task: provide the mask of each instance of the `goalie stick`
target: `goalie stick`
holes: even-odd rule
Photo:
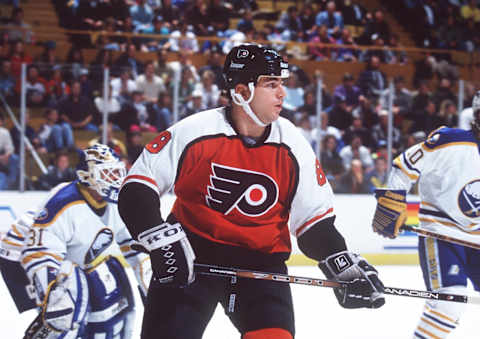
[[[406,225],[405,225],[401,227],[401,229],[402,230],[410,231],[430,238],[434,238],[440,240],[468,247],[475,249],[480,249],[480,244],[478,244],[471,242],[443,235],[423,229]]]
[[[57,337],[59,333],[56,333],[45,325],[44,324],[42,320],[41,313],[37,315],[37,316],[32,322],[29,326],[25,332],[23,339],[53,339]]]
[[[322,279],[313,278],[273,273],[263,272],[251,270],[233,268],[202,264],[195,264],[195,271],[197,274],[226,277],[238,277],[252,279],[256,279],[288,283],[308,285],[322,287],[338,288],[346,285],[349,282],[340,282]],[[442,293],[420,290],[392,287],[384,287],[384,293],[391,295],[412,297],[425,299],[447,301],[472,304],[480,305],[480,297]]]

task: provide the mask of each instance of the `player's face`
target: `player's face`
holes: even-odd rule
[[[279,116],[282,109],[282,105],[286,94],[283,83],[284,79],[273,77],[260,77],[256,85],[253,99],[250,105],[253,111],[263,123],[268,124],[278,119]]]

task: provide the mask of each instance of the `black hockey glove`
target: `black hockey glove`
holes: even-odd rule
[[[335,288],[334,292],[340,305],[345,308],[378,308],[384,305],[385,301],[383,293],[384,289],[384,285],[379,279],[376,269],[372,266],[362,257],[357,254],[346,251],[342,251],[328,257],[319,263],[320,268],[328,279],[345,282],[345,287],[339,288]]]
[[[161,283],[168,284],[173,286],[184,287],[193,282],[195,278],[194,273],[194,265],[195,255],[188,239],[180,223],[171,224],[166,222],[139,234],[137,243],[131,246],[135,249],[145,251],[150,254],[152,270],[154,279]]]

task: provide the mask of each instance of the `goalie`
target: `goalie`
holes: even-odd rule
[[[40,309],[40,314],[27,330],[25,338],[91,338],[96,337],[126,339],[131,337],[135,313],[133,293],[126,271],[116,256],[119,244],[123,256],[134,271],[141,294],[145,297],[151,275],[150,262],[147,255],[133,250],[130,246],[133,241],[119,216],[116,202],[118,191],[126,172],[124,165],[109,147],[98,143],[82,151],[84,156],[77,171],[78,180],[57,186],[42,206],[33,214],[29,213],[13,226],[2,245],[4,257],[12,263],[18,259],[33,287],[35,302]],[[29,302],[15,300],[20,311],[29,308]]]
[[[406,218],[406,195],[414,183],[418,183],[420,201],[419,218],[421,228],[445,236],[480,244],[480,166],[479,145],[480,133],[480,90],[474,97],[472,105],[474,113],[474,120],[469,131],[442,127],[430,133],[426,141],[413,146],[395,159],[387,184],[387,189],[376,189],[377,206],[373,221],[373,230],[383,236],[393,239],[397,236]],[[463,295],[467,293],[467,279],[471,280],[475,290],[480,291],[480,251],[445,241],[420,236],[418,244],[419,257],[425,283],[428,290],[437,292]],[[429,300],[426,305],[414,334],[414,338],[446,338],[457,326],[466,304]]]

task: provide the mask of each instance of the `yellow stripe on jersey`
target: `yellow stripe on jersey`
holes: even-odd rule
[[[429,238],[425,239],[426,243],[427,253],[429,272],[429,277],[431,284],[431,288],[435,290],[441,287],[438,278],[440,273],[439,271],[439,267],[437,258],[436,243],[435,239]]]
[[[13,224],[11,229],[15,234],[17,236],[21,238],[24,238],[24,235],[20,232],[18,230],[14,224]]]
[[[449,142],[451,143],[446,143],[435,147],[433,148],[429,148],[422,144],[422,149],[428,152],[430,152],[443,148],[453,146],[471,146],[478,147],[476,143],[470,142]]]
[[[425,329],[419,326],[420,327],[417,327],[419,331],[427,335],[431,338],[436,339],[443,339],[435,335],[429,331],[428,331]]]
[[[6,239],[4,239],[1,241],[12,246],[21,247],[23,247],[23,243],[20,243],[20,244],[12,242]]]
[[[50,256],[54,258],[58,261],[63,261],[63,258],[58,255],[52,253],[40,251],[40,252],[33,253],[27,256],[22,259],[22,264],[25,265],[29,263],[30,261],[41,258],[46,256]]]
[[[450,334],[450,330],[448,330],[437,325],[431,321],[430,321],[426,318],[425,317],[421,317],[421,321],[440,331],[448,334],[449,332]]]
[[[427,305],[425,305],[425,307],[428,313],[431,313],[447,321],[455,324],[457,323],[454,319],[449,317],[444,314],[434,310],[430,307]]]
[[[456,224],[451,222],[441,221],[437,219],[433,218],[427,218],[419,217],[419,221],[427,222],[431,223],[435,223],[440,224],[445,226],[454,227],[463,232],[474,235],[480,235],[480,230],[478,231],[466,231]],[[467,227],[471,228],[472,225],[477,226],[476,224],[472,224]]]
[[[409,173],[403,164],[400,158],[401,157],[398,157],[394,159],[394,164],[406,175],[412,180],[416,181],[417,180],[419,176],[416,174]]]
[[[68,208],[74,205],[82,204],[86,204],[86,202],[82,200],[77,200],[65,205],[62,209],[60,209],[52,219],[50,222],[43,224],[39,223],[35,223],[31,226],[33,227],[37,227],[44,228],[49,226],[54,223],[61,214]]]

